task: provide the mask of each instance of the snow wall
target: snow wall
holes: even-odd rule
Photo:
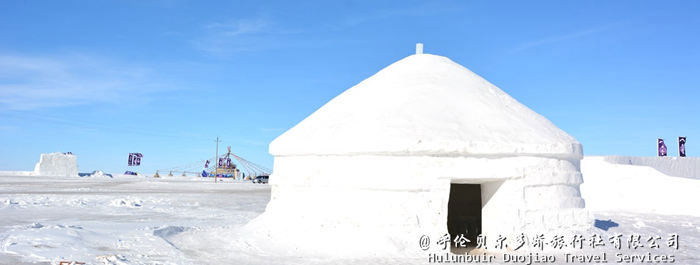
[[[645,166],[653,168],[664,174],[671,176],[689,178],[700,179],[700,157],[646,157],[624,156],[607,156],[603,159],[609,163],[626,165]]]
[[[521,233],[537,234],[542,232],[561,234],[591,228],[592,222],[579,191],[579,186],[583,181],[579,168],[579,158],[514,157],[473,157],[369,155],[337,156],[320,155],[316,156],[275,156],[274,173],[270,178],[271,199],[264,213],[246,225],[252,245],[267,251],[284,250],[289,252],[276,254],[344,257],[389,256],[420,256],[422,252],[417,243],[421,235],[429,235],[433,240],[447,233],[448,204],[451,184],[482,184],[482,232],[493,240],[499,235],[514,237]],[[353,170],[337,170],[357,167],[373,169],[362,173]],[[308,243],[299,245],[297,238],[305,238]]]
[[[58,153],[41,154],[40,161],[36,165],[34,171],[34,175],[49,176],[61,176],[78,177],[78,171],[77,156],[72,154],[65,154],[56,152]]]

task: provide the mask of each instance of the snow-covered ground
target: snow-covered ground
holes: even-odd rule
[[[321,258],[295,256],[293,252],[282,250],[272,253],[257,247],[249,239],[258,236],[242,228],[245,223],[262,213],[270,197],[269,185],[230,182],[213,183],[212,179],[177,177],[166,177],[159,179],[132,176],[96,177],[46,177],[22,175],[18,172],[0,172],[0,264],[57,264],[61,261],[76,261],[88,264],[369,264],[420,264],[428,262],[427,253],[425,258],[386,258],[329,260]],[[616,253],[635,254],[645,253],[674,255],[676,264],[700,264],[700,207],[700,179],[667,176],[652,167],[609,163],[603,157],[588,157],[581,163],[585,182],[581,187],[582,195],[595,218],[606,224],[617,224],[606,231],[595,228],[595,232],[607,238],[616,234],[623,234],[623,250],[604,248],[609,263],[616,263]],[[645,238],[641,240],[645,247],[634,250],[626,249],[626,240],[633,234],[662,236],[659,249],[650,249]],[[679,234],[680,245],[678,250],[666,247],[666,238],[673,233]],[[601,250],[585,249],[574,253],[599,254]],[[565,264],[561,252],[557,258],[557,264]]]
[[[214,184],[212,179],[174,177],[159,179],[136,177],[97,178],[16,176],[0,176],[0,260],[0,264],[15,264],[19,261],[26,262],[40,261],[55,264],[61,261],[78,261],[92,264],[195,264],[199,262],[197,255],[170,242],[169,238],[183,232],[234,229],[262,212],[269,198],[269,186],[249,183],[233,183],[229,181]],[[200,246],[215,249],[220,247],[202,239]]]
[[[581,186],[581,191],[586,203],[587,208],[599,211],[624,211],[644,213],[655,213],[673,215],[692,215],[700,217],[700,176],[685,175],[681,177],[668,176],[653,167],[612,163],[605,157],[586,157],[582,162],[582,172],[584,176],[584,182]],[[664,157],[658,160],[666,160]]]

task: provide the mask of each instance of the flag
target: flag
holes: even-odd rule
[[[686,157],[686,152],[685,147],[686,141],[686,137],[679,137],[679,156],[682,157]]]
[[[208,160],[206,160],[204,167],[207,168],[208,168],[210,161]]]
[[[144,156],[140,153],[135,153],[135,155],[134,162],[135,166],[140,166],[141,160],[141,158]]]
[[[204,170],[203,169],[201,176],[203,177],[207,177],[208,175],[206,171]]]
[[[659,138],[657,139],[658,143],[658,156],[667,156],[667,148],[665,144],[663,139]]]
[[[128,164],[130,166],[140,166],[141,158],[144,156],[140,153],[129,153],[129,157]]]

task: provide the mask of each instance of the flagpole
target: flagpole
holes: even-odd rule
[[[218,176],[218,169],[219,165],[218,154],[218,148],[219,138],[217,135],[216,144],[216,154],[215,159],[214,159],[216,164],[215,165],[215,183],[217,182]]]

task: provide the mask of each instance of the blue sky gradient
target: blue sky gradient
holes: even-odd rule
[[[700,153],[699,99],[700,77],[700,21],[698,1],[519,1],[505,2],[483,1],[336,1],[206,1],[162,0],[154,1],[1,1],[0,9],[0,170],[31,170],[42,152],[70,151],[78,155],[81,173],[99,169],[111,172],[124,172],[129,151],[145,154],[140,172],[149,173],[214,157],[214,139],[218,136],[238,155],[271,168],[273,159],[267,152],[268,143],[340,93],[397,60],[413,53],[416,41],[425,43],[425,53],[444,55],[474,71],[577,138],[583,144],[585,155],[654,155],[656,137],[666,138],[670,155],[677,155],[676,136],[688,136],[687,151],[691,157]]]

